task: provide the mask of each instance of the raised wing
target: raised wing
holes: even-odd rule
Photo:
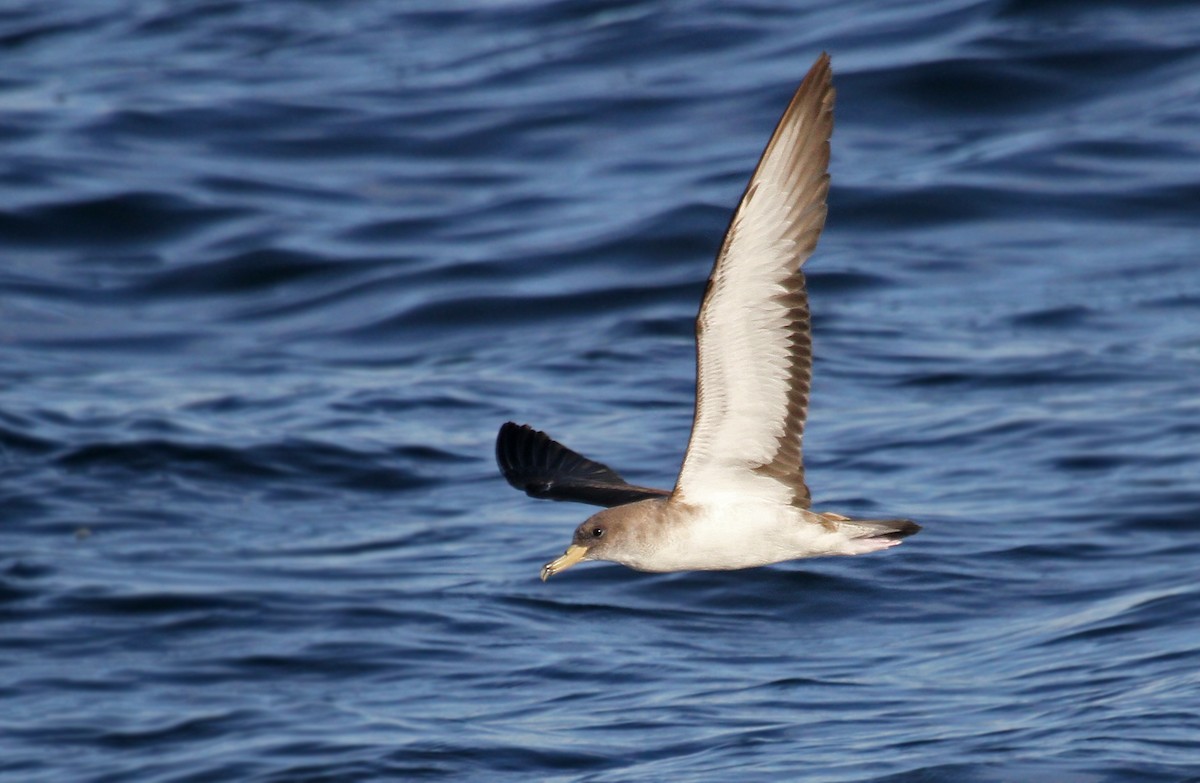
[[[507,422],[499,430],[496,445],[496,457],[500,470],[509,484],[532,497],[563,501],[572,501],[610,507],[671,494],[664,490],[629,485],[614,471],[602,464],[588,459],[551,439],[547,435],[528,426]]]
[[[673,498],[683,502],[705,503],[746,496],[807,508],[811,497],[804,481],[801,444],[810,386],[812,354],[808,304],[801,266],[814,250],[825,221],[834,92],[828,55],[822,54],[800,85],[767,146],[732,219],[716,261],[697,320],[697,402],[692,433]]]

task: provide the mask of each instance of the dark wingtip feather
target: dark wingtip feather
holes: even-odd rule
[[[565,479],[625,483],[615,471],[603,464],[590,460],[560,444],[541,431],[509,421],[502,425],[497,436],[496,447],[497,463],[506,480],[514,487],[536,496],[547,489],[546,485]]]
[[[511,421],[501,425],[496,442],[496,460],[501,473],[510,485],[532,497],[613,506],[653,497],[667,497],[668,491],[630,485],[608,466],[589,459],[553,440],[546,434],[527,425],[518,425]]]

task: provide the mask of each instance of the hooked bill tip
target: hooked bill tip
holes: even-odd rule
[[[541,575],[542,581],[546,581],[551,576],[555,575],[559,572],[571,567],[583,559],[587,553],[587,548],[576,544],[571,544],[567,549],[562,556],[548,563],[542,568]]]

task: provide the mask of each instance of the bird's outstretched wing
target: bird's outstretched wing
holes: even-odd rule
[[[670,495],[668,491],[631,485],[605,465],[588,459],[551,439],[544,433],[527,426],[508,422],[500,427],[496,443],[496,457],[499,468],[509,484],[532,497],[563,501],[570,501],[610,507]]]
[[[719,503],[723,500],[754,498],[807,508],[811,500],[804,478],[801,443],[808,402],[812,357],[809,315],[802,265],[814,250],[825,221],[834,93],[829,58],[823,54],[809,71],[777,125],[733,217],[713,269],[697,320],[697,397],[693,429],[673,497],[683,503]]]

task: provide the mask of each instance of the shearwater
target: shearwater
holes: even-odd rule
[[[771,136],[725,234],[696,320],[697,372],[695,415],[689,442],[673,492],[631,485],[607,466],[585,458],[530,427],[504,423],[497,438],[497,462],[509,483],[535,497],[591,503],[608,507],[581,523],[564,554],[542,567],[542,580],[585,560],[613,561],[641,571],[659,572],[748,568],[807,557],[862,554],[890,548],[921,528],[907,519],[861,519],[813,510],[803,468],[801,441],[806,416],[812,369],[811,324],[802,266],[815,249],[826,218],[834,95],[830,58],[823,53],[804,78]]]

